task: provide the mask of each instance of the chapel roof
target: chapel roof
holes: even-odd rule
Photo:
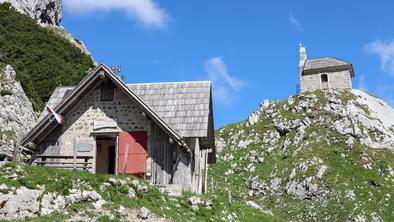
[[[350,69],[351,75],[353,78],[354,74],[352,64],[342,60],[332,57],[323,57],[325,58],[311,59],[306,60],[305,64],[303,68],[304,74],[313,72],[314,71],[323,71],[327,70],[328,71],[334,69]]]

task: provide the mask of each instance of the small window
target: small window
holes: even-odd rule
[[[326,74],[322,74],[321,77],[321,81],[324,82],[328,82],[328,75]]]
[[[101,101],[113,101],[114,99],[114,88],[112,84],[104,84],[101,88]]]

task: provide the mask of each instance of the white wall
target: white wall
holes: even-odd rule
[[[348,89],[352,88],[352,80],[351,75],[349,70],[343,70],[345,71],[327,72],[321,72],[313,74],[303,75],[299,78],[301,78],[300,81],[301,92],[305,92],[317,90],[323,88],[321,82],[321,75],[323,74],[327,74],[328,76],[328,84],[330,89]]]

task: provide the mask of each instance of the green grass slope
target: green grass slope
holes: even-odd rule
[[[198,210],[193,209],[190,205],[188,200],[193,194],[189,193],[185,193],[180,197],[174,197],[160,193],[158,188],[138,179],[141,185],[148,187],[145,189],[139,189],[132,181],[137,178],[129,176],[121,176],[92,174],[87,172],[32,166],[19,166],[12,163],[8,163],[0,167],[0,185],[5,184],[10,188],[6,190],[0,190],[0,195],[12,192],[16,189],[23,187],[36,190],[39,189],[44,189],[43,195],[47,193],[52,193],[65,196],[69,195],[72,189],[76,189],[89,191],[94,190],[107,202],[99,212],[95,211],[93,205],[95,201],[89,201],[85,200],[67,205],[65,209],[46,215],[38,213],[37,217],[31,218],[26,218],[27,221],[62,221],[79,216],[84,216],[97,221],[124,221],[126,216],[119,212],[120,206],[131,209],[147,208],[156,215],[162,218],[167,218],[173,221],[239,221],[282,221],[270,215],[268,215],[258,210],[252,209],[242,204],[230,204],[219,196],[212,194],[207,194],[199,197],[202,201],[207,200],[212,200],[212,207],[206,207],[200,204]],[[137,196],[132,198],[127,195],[130,188],[134,189]],[[115,217],[110,219],[109,214]],[[111,181],[119,181],[117,184]]]
[[[12,9],[8,3],[0,4],[0,63],[9,64],[17,71],[17,78],[21,83],[28,97],[32,102],[35,110],[41,110],[55,88],[60,85],[75,85],[85,76],[88,69],[92,67],[93,63],[91,58],[58,34],[53,30],[42,27],[29,17],[21,14]]]
[[[225,196],[230,190],[235,201],[242,203],[250,200],[254,201],[267,210],[271,210],[273,214],[289,221],[394,221],[394,171],[394,154],[387,149],[371,148],[362,144],[357,136],[339,134],[332,126],[344,117],[327,108],[331,101],[335,101],[346,107],[349,103],[360,104],[355,103],[356,96],[349,92],[344,92],[334,98],[327,96],[327,92],[318,91],[314,93],[293,96],[294,102],[282,101],[271,103],[268,109],[263,108],[257,122],[249,125],[247,121],[235,123],[225,126],[216,132],[216,137],[224,143],[223,150],[219,154],[218,163],[210,167],[209,174],[215,181],[217,195]],[[281,134],[278,133],[278,123],[293,123],[294,127],[289,127],[288,131]],[[315,98],[311,106],[305,108],[305,101],[311,98]],[[354,139],[354,144],[349,144],[349,138]],[[301,124],[304,120],[308,120],[306,126]],[[367,112],[368,107],[359,106]]]

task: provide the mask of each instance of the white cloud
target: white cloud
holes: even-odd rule
[[[148,27],[161,28],[165,27],[169,19],[169,17],[165,10],[159,7],[157,3],[154,2],[154,0],[64,0],[64,6],[66,10],[70,13],[81,15],[80,14],[92,13],[98,11],[107,11],[119,10],[124,12],[130,17],[137,20],[140,23]]]
[[[290,24],[294,26],[299,30],[303,30],[304,29],[302,24],[300,23],[298,19],[295,18],[292,14],[292,12],[289,12],[289,18],[288,16],[289,22]]]
[[[221,57],[213,57],[205,62],[205,69],[208,79],[212,81],[213,86],[214,96],[218,101],[224,104],[230,104],[235,96],[234,93],[240,90],[243,85],[243,81],[237,79],[230,74],[227,69],[227,66]]]
[[[380,60],[380,68],[391,75],[394,76],[394,40],[386,42],[380,40],[376,40],[376,41],[369,43],[364,46],[364,51],[368,52],[369,53],[378,55]]]

